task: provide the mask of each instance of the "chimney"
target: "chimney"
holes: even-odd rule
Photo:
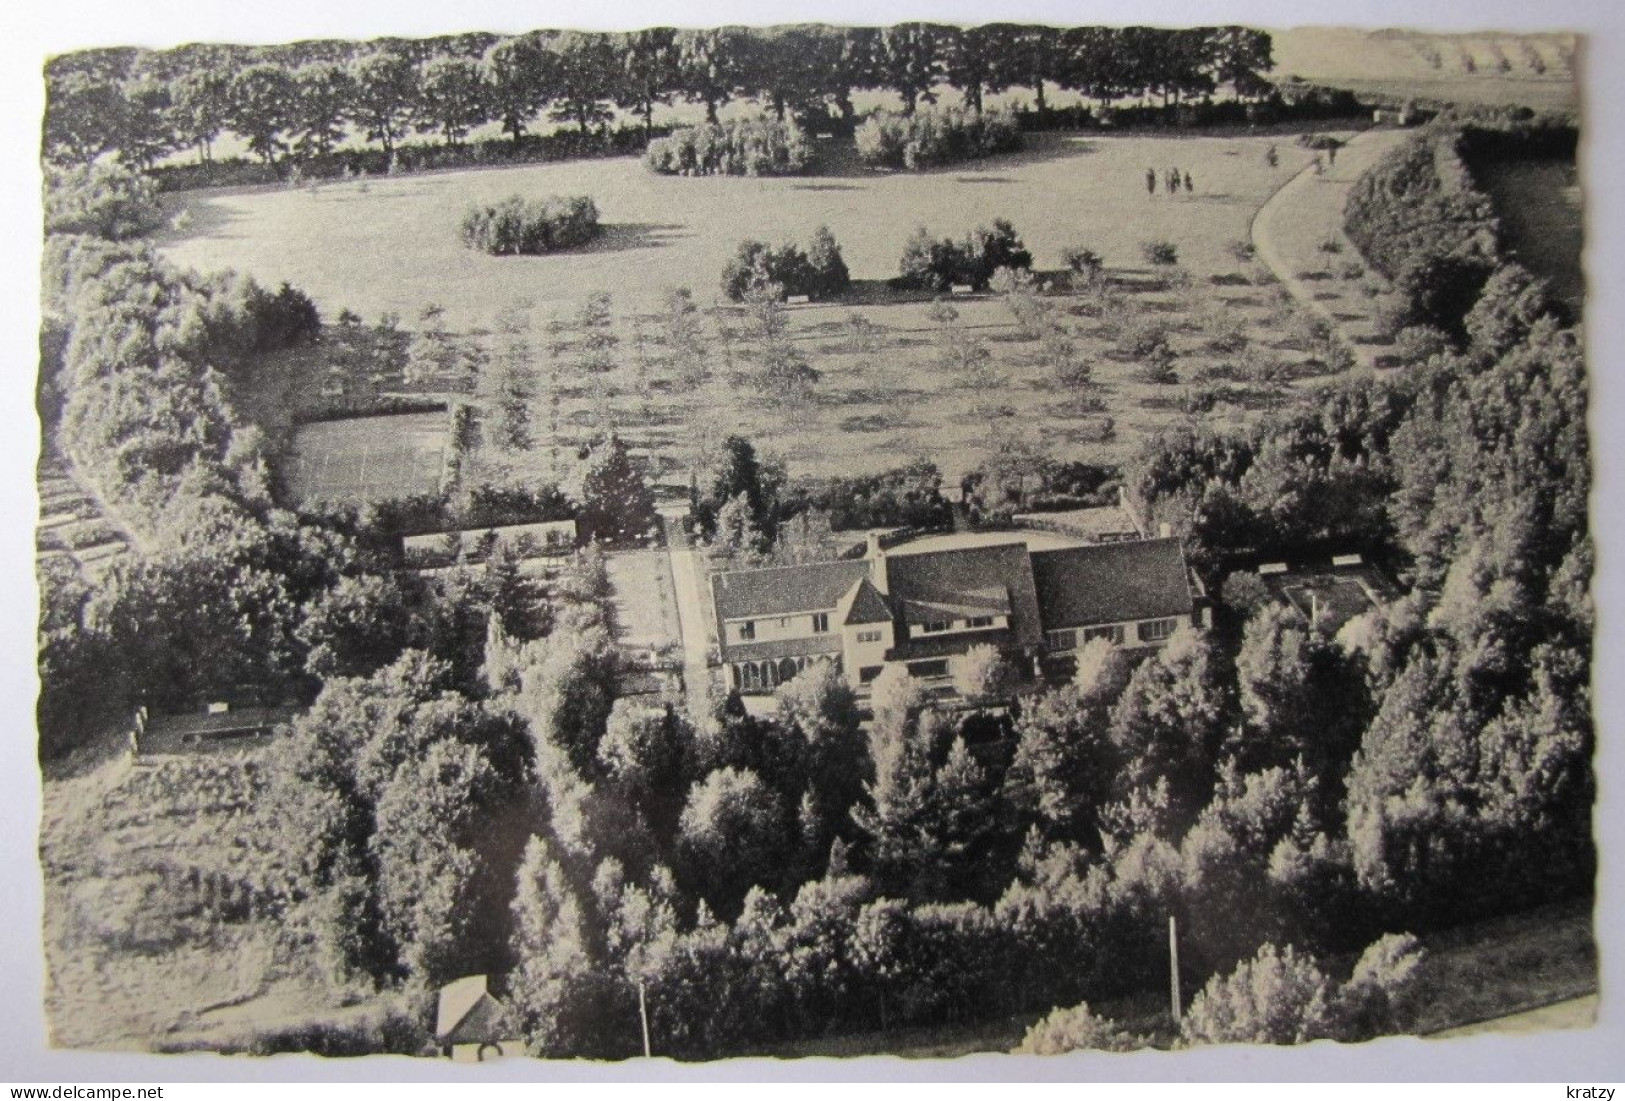
[[[870,582],[883,594],[888,593],[887,561],[879,534],[871,531],[867,536],[867,550],[866,557],[870,563]]]
[[[1169,538],[1172,534],[1171,525],[1167,522],[1163,522],[1158,525],[1158,536],[1161,538]]]

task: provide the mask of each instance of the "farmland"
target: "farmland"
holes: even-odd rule
[[[1355,28],[1303,27],[1273,33],[1275,73],[1352,91],[1362,95],[1454,103],[1464,107],[1520,105],[1538,110],[1572,110],[1578,105],[1575,35],[1502,33],[1440,34],[1398,29],[1375,31]]]
[[[963,169],[915,174],[867,172],[783,179],[656,178],[630,159],[472,171],[237,193],[196,193],[184,199],[185,216],[164,247],[172,260],[205,270],[236,268],[271,286],[285,280],[310,292],[328,318],[347,307],[370,321],[388,312],[411,320],[430,301],[443,306],[445,326],[464,335],[488,333],[500,311],[520,308],[539,346],[594,293],[612,294],[620,361],[615,373],[589,380],[574,370],[568,340],[558,341],[531,420],[552,423],[543,405],[556,395],[557,446],[578,442],[608,418],[670,472],[684,469],[697,445],[720,425],[763,439],[800,474],[883,468],[920,453],[936,460],[951,479],[975,466],[993,443],[982,398],[940,369],[940,329],[925,295],[906,302],[884,290],[907,238],[920,224],[948,236],[1004,216],[1019,230],[1092,377],[1086,393],[1070,391],[1037,364],[1037,342],[996,295],[958,300],[959,325],[989,348],[1005,427],[1020,425],[1030,444],[1062,458],[1115,463],[1133,452],[1141,438],[1186,418],[1181,393],[1216,366],[1214,326],[1297,369],[1310,357],[1292,335],[1290,300],[1243,251],[1255,209],[1313,156],[1285,133],[1226,136],[1039,136],[1026,152]],[[732,362],[744,354],[721,327],[738,328],[736,311],[710,311],[712,381],[698,390],[677,386],[661,354],[656,322],[663,294],[688,285],[701,306],[712,303],[719,273],[740,239],[804,240],[825,223],[835,232],[857,285],[847,301],[790,309],[789,334],[821,379],[792,413]],[[454,228],[464,206],[517,191],[530,195],[590,193],[603,212],[605,238],[580,252],[542,257],[487,257],[460,247]],[[1165,326],[1177,367],[1165,382],[1142,382],[1134,358],[1114,351],[1112,313]],[[1085,295],[1068,293],[1060,254],[1074,244],[1096,250],[1121,301],[1103,311]],[[480,478],[529,480],[553,475],[557,457],[550,445],[525,452],[482,451]],[[1282,395],[1241,386],[1204,411],[1211,423],[1234,425]],[[1145,171],[1176,166],[1192,177],[1193,191],[1147,196]],[[1174,244],[1179,264],[1168,270],[1147,266],[1142,246],[1155,238]],[[496,383],[489,373],[478,382],[477,399],[489,409]],[[871,347],[853,341],[854,325],[872,327]]]

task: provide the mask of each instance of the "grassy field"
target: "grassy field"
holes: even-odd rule
[[[275,922],[254,916],[240,885],[256,859],[241,848],[243,816],[251,814],[261,782],[252,756],[246,755],[135,765],[122,755],[87,764],[74,775],[46,779],[39,845],[45,892],[46,1015],[53,1044],[69,1047],[149,1049],[156,1044],[204,1040],[226,1028],[269,1027],[338,1006],[343,999],[282,946]]]
[[[439,489],[448,431],[448,413],[438,412],[355,418],[306,424],[297,429],[287,470],[292,494],[300,501],[319,499],[343,502],[361,502],[408,494],[434,493]]]
[[[235,267],[271,285],[287,280],[311,293],[328,318],[347,306],[371,321],[387,311],[410,321],[429,301],[442,305],[447,327],[464,334],[489,332],[498,313],[518,305],[531,325],[541,383],[531,420],[551,437],[555,394],[558,453],[549,440],[528,453],[500,453],[488,445],[468,465],[474,477],[526,482],[555,475],[559,456],[607,420],[652,454],[665,474],[683,472],[698,447],[722,431],[744,431],[806,475],[880,469],[922,454],[937,460],[950,479],[980,463],[997,432],[1014,431],[1055,457],[1114,463],[1132,453],[1144,435],[1185,419],[1184,391],[1230,354],[1211,350],[1221,332],[1286,361],[1293,372],[1308,358],[1281,291],[1237,250],[1259,205],[1310,158],[1288,133],[1221,136],[1039,137],[1024,153],[954,170],[920,174],[860,173],[789,179],[689,179],[653,177],[631,158],[187,197],[188,224],[165,245],[173,260],[205,270]],[[656,313],[665,290],[689,285],[702,305],[712,302],[720,270],[742,237],[804,240],[822,223],[832,227],[858,286],[848,302],[792,308],[789,332],[821,379],[794,409],[748,373],[748,350],[720,331],[740,324],[727,310],[709,318],[710,383],[699,389],[680,387],[663,362]],[[939,368],[941,329],[924,300],[902,301],[882,288],[915,225],[957,236],[998,216],[1012,220],[1056,294],[1047,298],[1094,372],[1087,389],[1061,387],[1038,363],[1037,341],[995,296],[957,301],[959,324],[988,347],[1001,410],[990,421],[984,399]],[[453,228],[466,203],[518,191],[533,195],[589,192],[605,214],[607,237],[594,247],[568,255],[492,258],[461,247]],[[614,295],[618,365],[610,375],[589,378],[574,367],[570,338],[549,331],[597,291]],[[1117,323],[1164,325],[1177,362],[1171,383],[1145,383],[1114,341]],[[1106,311],[1056,278],[1063,248],[1076,243],[1101,253],[1120,301]],[[1280,396],[1232,386],[1224,402],[1199,414],[1217,426],[1237,424]],[[1195,191],[1147,196],[1144,172],[1176,166],[1191,177]],[[1141,246],[1165,238],[1178,249],[1178,272],[1147,267]],[[854,313],[872,327],[879,345],[862,351],[852,337]],[[489,370],[478,386],[479,402],[492,409],[496,381]],[[317,345],[309,385],[327,381]]]
[[[633,309],[653,305],[666,287],[690,285],[702,301],[714,297],[721,269],[743,238],[804,241],[822,223],[832,227],[855,279],[884,279],[895,275],[902,246],[918,224],[954,236],[1000,215],[1017,225],[1041,269],[1060,267],[1060,249],[1082,241],[1103,255],[1108,265],[1136,265],[1141,240],[1166,236],[1183,243],[1186,263],[1200,274],[1228,262],[1228,243],[1243,237],[1251,213],[1300,163],[1288,137],[1135,136],[1079,137],[1037,135],[1023,153],[944,171],[763,179],[658,177],[631,157],[322,184],[305,188],[198,192],[178,197],[183,224],[161,242],[169,258],[200,270],[237,269],[273,286],[286,280],[311,294],[329,318],[347,306],[370,321],[386,311],[411,319],[427,301],[446,307],[446,325],[461,332],[490,325],[499,311],[516,303],[531,304],[539,321],[566,313],[592,293],[608,292]],[[456,224],[467,206],[517,192],[528,195],[591,194],[607,227],[604,239],[582,251],[538,257],[492,257],[469,250],[458,239]],[[1171,202],[1147,200],[1143,173],[1175,166],[1191,173],[1198,192]],[[1263,150],[1275,143],[1287,153],[1276,170],[1264,164]]]
[[[1577,166],[1573,161],[1549,160],[1527,160],[1485,164],[1479,171],[1481,184],[1489,192],[1514,257],[1535,273],[1549,280],[1552,292],[1578,315],[1584,300],[1584,277],[1581,261],[1583,243],[1582,199]]]

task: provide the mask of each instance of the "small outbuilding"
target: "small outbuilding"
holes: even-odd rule
[[[445,1056],[458,1063],[483,1062],[487,1059],[524,1054],[524,1044],[517,1034],[512,1015],[505,1004],[490,992],[486,975],[475,975],[458,979],[442,988],[439,994],[434,1042]]]

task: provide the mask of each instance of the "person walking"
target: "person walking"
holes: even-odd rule
[[[1152,168],[1148,168],[1146,172],[1146,183],[1149,196],[1154,196],[1156,192],[1157,182],[1156,171]]]
[[[1328,158],[1330,166],[1335,166],[1337,153],[1337,145],[1328,146]]]
[[[1184,188],[1187,193],[1193,193],[1194,187],[1191,175],[1187,170],[1184,174],[1183,182]]]
[[[1277,147],[1273,144],[1268,147],[1265,156],[1266,162],[1271,169],[1276,168],[1279,164],[1279,157]]]

